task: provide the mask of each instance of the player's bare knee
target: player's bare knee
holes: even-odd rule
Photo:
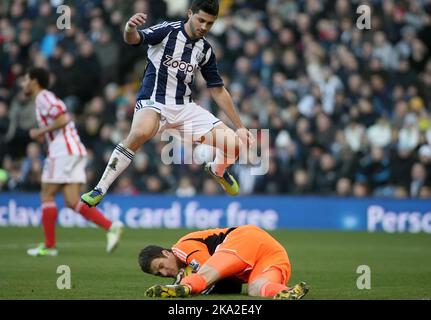
[[[47,196],[41,195],[41,197],[40,198],[42,203],[47,202],[51,202],[55,201],[55,197],[53,196]]]
[[[66,207],[70,208],[71,209],[75,209],[77,206],[79,202],[79,200],[77,199],[65,199],[67,198],[64,199]]]
[[[125,147],[135,151],[148,140],[151,138],[149,133],[144,129],[135,129],[130,132],[128,136],[124,142]]]
[[[49,188],[42,185],[41,192],[40,191],[40,196],[41,202],[47,202],[54,201],[55,197],[55,192],[54,192]]]

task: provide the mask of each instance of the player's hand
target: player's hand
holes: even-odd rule
[[[255,138],[254,137],[248,129],[244,128],[241,128],[237,129],[236,133],[240,139],[244,146],[250,147],[254,146],[255,142]]]
[[[189,266],[184,267],[186,268],[181,268],[178,273],[175,280],[174,285],[176,285],[180,284],[180,283],[183,278],[188,276],[192,274],[195,271]]]
[[[136,13],[128,20],[127,25],[129,28],[137,28],[137,27],[145,24],[147,20],[147,14],[143,13]]]
[[[34,128],[30,130],[29,135],[31,139],[38,140],[39,137],[43,136],[43,131],[41,129],[37,128]]]

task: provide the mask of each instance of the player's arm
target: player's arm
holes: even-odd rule
[[[57,117],[53,123],[47,126],[38,128],[31,129],[29,134],[32,139],[36,139],[42,136],[46,133],[65,127],[71,120],[69,114],[65,113],[63,113]]]
[[[209,88],[212,97],[221,110],[222,109],[235,126],[238,130],[239,129],[245,128],[233,103],[233,101],[230,95],[224,86],[216,87]]]
[[[192,267],[194,271],[198,271],[200,268],[211,256],[205,244],[201,242],[193,240],[186,240],[176,243],[172,248],[172,250],[177,257],[185,264]]]
[[[254,138],[250,132],[246,129],[241,120],[237,111],[236,110],[231,96],[224,86],[217,87],[210,87],[209,89],[212,97],[221,110],[222,109],[235,126],[237,129],[236,133],[242,141],[243,143],[247,142],[251,146],[254,142]]]
[[[138,26],[143,25],[146,23],[147,19],[147,15],[144,13],[137,13],[130,18],[126,24],[123,35],[124,39],[124,40],[127,44],[134,45],[140,44],[142,40],[140,35],[137,29]]]
[[[235,126],[237,128],[236,133],[244,145],[253,145],[255,140],[251,133],[244,126],[234,106],[232,98],[224,86],[223,81],[219,74],[215,55],[211,47],[207,53],[206,57],[201,67],[201,71],[202,75],[206,81],[212,97],[221,110],[222,109]]]

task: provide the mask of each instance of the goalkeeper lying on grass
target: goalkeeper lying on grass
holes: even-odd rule
[[[145,292],[148,297],[187,297],[194,294],[217,293],[241,293],[241,283],[248,283],[248,294],[252,296],[271,297],[275,299],[285,299],[294,300],[301,299],[308,291],[307,285],[302,282],[290,288],[286,286],[290,276],[291,270],[288,256],[281,244],[263,230],[255,226],[247,225],[233,228],[217,229],[212,229],[189,233],[178,241],[170,250],[156,246],[148,246],[139,253],[139,264],[144,272],[159,276],[176,278],[176,282],[172,285],[154,285]]]

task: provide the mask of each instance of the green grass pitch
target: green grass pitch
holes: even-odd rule
[[[140,271],[137,262],[137,254],[142,247],[149,244],[157,244],[168,247],[190,230],[144,230],[126,229],[120,246],[116,252],[110,255],[105,253],[105,234],[99,229],[92,228],[84,229],[57,229],[58,248],[61,254],[57,257],[34,258],[26,255],[25,250],[42,239],[42,230],[38,228],[0,228],[0,299],[145,299],[144,292],[150,286],[157,283],[171,283],[171,279],[165,279],[147,275]],[[270,233],[283,244],[287,250],[292,264],[292,274],[290,284],[305,280],[311,287],[307,299],[431,299],[431,234],[395,234],[351,232],[302,231],[279,230]],[[71,278],[72,288],[68,290],[58,290],[56,284],[59,276],[56,272],[59,265],[68,265],[71,269]],[[360,265],[368,265],[371,269],[371,289],[358,290],[356,285],[357,279],[360,275],[355,272]],[[245,285],[243,295],[221,295],[192,297],[194,299],[251,299],[245,293]]]

